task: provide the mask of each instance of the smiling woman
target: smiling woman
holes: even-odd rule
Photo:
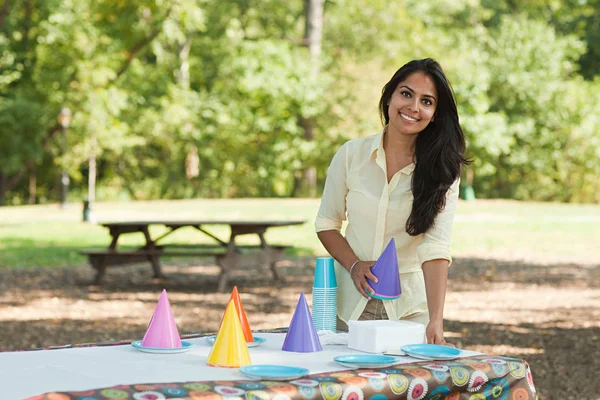
[[[336,276],[338,283],[338,329],[347,330],[347,321],[358,319],[405,319],[425,324],[427,340],[431,343],[444,344],[443,315],[448,270],[451,260],[449,248],[451,231],[458,194],[458,184],[462,167],[470,162],[464,158],[465,143],[452,90],[439,64],[431,59],[411,61],[398,70],[384,87],[379,104],[380,112],[385,126],[379,134],[346,142],[334,157],[329,168],[320,208],[315,223],[317,234],[325,248],[336,260]],[[368,281],[378,283],[370,268],[392,238],[395,242],[402,292],[402,296],[395,300],[379,300],[371,297],[373,290]],[[348,221],[344,238],[341,233],[342,220]]]
[[[415,135],[422,131],[432,122],[437,104],[437,92],[435,84],[432,78],[428,75],[422,72],[415,72],[398,84],[391,97],[387,102],[387,111],[388,117],[392,116],[388,123],[388,130],[389,134],[384,139],[400,135]]]

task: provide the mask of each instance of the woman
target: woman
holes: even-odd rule
[[[336,275],[338,282],[338,329],[347,330],[347,321],[358,319],[399,319],[415,321],[426,325],[427,343],[444,344],[443,313],[449,266],[452,260],[449,249],[451,229],[458,195],[459,179],[463,165],[470,163],[464,157],[465,143],[451,86],[438,63],[430,58],[409,62],[398,70],[384,87],[378,107],[385,125],[380,134],[346,142],[334,156],[329,168],[322,199],[315,224],[319,240],[336,261]],[[392,237],[395,239],[402,291],[400,299],[381,301],[368,296],[374,292],[366,280],[377,281],[370,269]],[[340,234],[342,223],[347,217],[348,223],[344,236]]]

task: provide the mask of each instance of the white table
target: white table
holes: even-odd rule
[[[0,397],[4,400],[20,399],[53,391],[81,391],[126,384],[157,383],[220,380],[241,380],[248,379],[236,369],[211,367],[207,365],[207,359],[211,348],[205,338],[186,339],[196,345],[186,353],[172,354],[150,354],[141,352],[127,345],[0,353]],[[267,342],[255,348],[249,348],[252,364],[267,364],[290,365],[308,368],[311,374],[347,370],[349,369],[334,362],[333,358],[340,355],[361,353],[340,345],[325,345],[322,352],[306,353],[283,352],[281,349],[285,335],[281,333],[257,333],[256,336],[266,338]],[[400,363],[413,363],[420,360],[405,356],[400,358]],[[465,356],[480,354],[466,351]]]

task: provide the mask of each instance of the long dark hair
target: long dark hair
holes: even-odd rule
[[[419,60],[412,60],[400,68],[383,88],[379,106],[382,120],[385,124],[389,124],[388,104],[392,95],[399,83],[415,72],[424,72],[434,80],[438,95],[438,102],[434,117],[428,126],[418,134],[415,146],[416,167],[413,173],[412,182],[413,203],[411,213],[406,223],[406,230],[408,234],[414,236],[427,232],[432,226],[438,213],[445,208],[447,191],[455,180],[459,178],[463,166],[471,162],[464,157],[466,147],[464,135],[460,125],[454,94],[450,84],[438,63],[430,58]]]

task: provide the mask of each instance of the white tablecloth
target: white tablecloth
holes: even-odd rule
[[[209,352],[211,348],[205,338],[187,339],[197,345],[187,352],[178,354],[150,354],[141,352],[128,345],[0,353],[0,399],[5,400],[21,399],[53,391],[80,391],[124,384],[159,383],[195,381],[248,379],[236,369],[211,367],[206,364]],[[361,353],[336,344],[323,346],[323,351],[314,353],[297,353],[280,351],[286,334],[278,333],[257,333],[256,336],[266,338],[266,343],[254,348],[249,348],[252,364],[266,364],[289,365],[308,368],[311,374],[349,369],[334,362],[333,358],[339,355]],[[408,363],[418,361],[412,357],[399,357],[401,363]],[[465,356],[480,354],[466,351]]]

